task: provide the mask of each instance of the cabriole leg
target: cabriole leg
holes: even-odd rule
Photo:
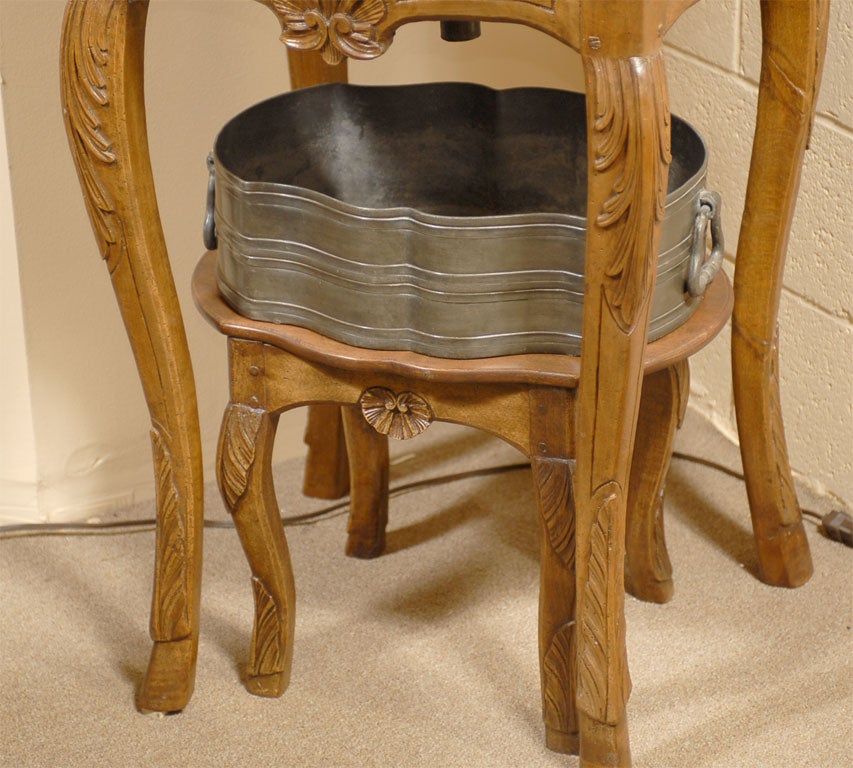
[[[530,399],[531,426],[530,457],[541,530],[540,561],[539,642],[543,718],[546,730],[546,743],[549,749],[568,754],[578,754],[579,748],[575,679],[576,635],[575,612],[575,523],[571,487],[571,434],[570,421],[573,403],[570,392],[558,389],[531,390]]]
[[[624,581],[626,497],[643,373],[643,361],[670,158],[669,108],[661,36],[679,8],[675,4],[597,1],[582,3],[582,54],[586,78],[589,157],[583,336],[577,410],[577,466],[574,478],[576,533],[578,700],[582,768],[630,767],[626,705],[630,690],[625,640]]]
[[[272,482],[271,465],[272,450],[278,418],[262,409],[239,403],[231,403],[226,411],[221,432],[218,453],[218,481],[224,502],[232,515],[252,572],[252,585],[255,603],[255,616],[246,686],[251,693],[262,696],[280,696],[288,685],[292,663],[295,599],[294,581],[288,549]]]
[[[826,45],[829,3],[823,0],[765,0],[761,3],[763,46],[756,129],[735,271],[732,347],[733,383],[740,444],[762,581],[775,586],[797,587],[810,579],[813,567],[789,464],[779,395],[777,322],[785,258],[805,149],[809,138]]]
[[[385,534],[388,516],[389,454],[387,437],[377,432],[366,420],[359,406],[346,406],[341,409],[351,476],[350,509],[346,555],[366,559],[378,557],[385,548]]]
[[[646,377],[643,384],[635,445],[632,460],[627,511],[625,585],[628,592],[639,599],[650,602],[664,603],[671,599],[673,591],[672,569],[665,542],[663,513],[665,484],[671,457],[674,435],[683,418],[689,390],[689,368],[686,360]]]
[[[137,697],[137,706],[144,711],[174,712],[184,708],[192,694],[197,653],[203,522],[203,486],[200,438],[194,380],[181,314],[159,218],[149,157],[143,93],[144,43],[148,1],[70,0],[64,16],[61,49],[61,91],[66,130],[95,236],[110,275],[137,365],[150,416],[156,478],[157,520],[155,579],[150,628],[154,643],[148,668]]]
[[[311,405],[308,409],[308,420],[304,440],[308,449],[306,458],[303,485],[303,494],[312,498],[337,499],[346,495],[350,489],[350,477],[346,445],[341,416],[339,407],[331,405]]]

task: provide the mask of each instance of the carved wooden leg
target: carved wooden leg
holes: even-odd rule
[[[379,556],[385,548],[385,532],[388,519],[388,499],[389,465],[388,438],[375,430],[366,420],[359,406],[349,406],[341,409],[349,459],[351,476],[350,511],[346,552],[349,556],[366,559]]]
[[[326,405],[311,405],[309,409],[308,423],[305,436],[308,451],[306,459],[303,492],[306,496],[325,499],[338,499],[349,493],[349,470],[342,422],[338,406]],[[327,65],[319,52],[309,52],[288,50],[288,58],[291,86],[294,90],[323,83],[348,82],[347,59],[336,65]]]
[[[303,493],[309,497],[325,499],[337,499],[346,495],[350,489],[350,477],[345,436],[339,407],[330,405],[309,405],[308,420],[304,441],[308,447],[303,484]]]
[[[530,438],[530,456],[541,527],[540,567],[539,642],[543,715],[546,731],[546,743],[549,749],[568,754],[578,754],[579,746],[576,706],[575,662],[576,652],[575,597],[575,524],[571,488],[571,449],[572,431],[570,421],[573,403],[569,391],[556,389],[532,390],[530,396],[531,429]]]
[[[98,245],[106,262],[135,357],[151,419],[157,490],[157,531],[155,581],[151,620],[152,656],[136,702],[141,710],[179,711],[187,704],[193,689],[198,638],[203,510],[203,486],[199,429],[194,381],[184,330],[157,209],[148,150],[143,93],[143,53],[148,0],[132,3],[115,0],[70,0],[63,21],[61,60],[61,92],[67,134]]]
[[[756,131],[736,263],[732,346],[733,380],[739,437],[762,580],[771,585],[793,587],[805,583],[812,574],[813,568],[789,465],[779,395],[777,321],[787,243],[798,190],[803,156],[810,134],[826,44],[829,3],[822,0],[762,0],[763,51]]]
[[[629,485],[627,517],[625,583],[627,591],[639,599],[651,602],[663,603],[671,599],[673,591],[672,568],[666,548],[664,533],[663,508],[665,481],[670,462],[675,431],[683,419],[689,393],[689,368],[686,360],[644,378]]]
[[[626,495],[642,378],[642,367],[651,303],[655,259],[663,216],[669,160],[669,110],[660,35],[671,20],[667,15],[674,7],[662,3],[610,2],[583,2],[583,57],[586,79],[589,158],[588,224],[583,333],[577,416],[577,469],[575,474],[578,655],[578,696],[581,767],[630,766],[626,709],[630,688],[625,641],[624,602],[624,572]]]
[[[223,499],[232,514],[252,572],[252,582],[255,604],[255,618],[246,686],[251,693],[262,696],[281,696],[288,684],[291,670],[295,606],[295,587],[288,549],[272,482],[271,457],[278,416],[245,404],[231,403],[226,411],[221,432],[218,454],[218,480]]]

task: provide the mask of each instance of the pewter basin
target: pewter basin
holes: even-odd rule
[[[586,189],[586,125],[583,95],[548,89],[529,88],[498,91],[471,84],[443,83],[412,86],[368,87],[333,84],[286,93],[252,107],[228,122],[214,144],[215,214],[219,288],[227,303],[246,317],[307,327],[343,342],[367,348],[410,350],[441,357],[466,358],[523,353],[579,353],[582,316]],[[658,265],[650,338],[659,338],[687,320],[699,303],[685,289],[706,165],[704,142],[685,121],[672,117],[672,161]]]

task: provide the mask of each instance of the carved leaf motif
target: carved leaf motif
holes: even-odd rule
[[[281,611],[274,597],[259,578],[252,576],[252,582],[255,605],[255,621],[249,666],[252,675],[268,675],[282,671],[284,666],[283,661],[284,657],[281,630]]]
[[[611,482],[601,487],[592,498],[596,513],[590,535],[588,573],[582,596],[580,636],[578,705],[597,721],[617,724],[630,691],[627,660],[624,656],[624,615],[621,604],[623,559],[613,556],[612,552],[620,536],[624,541],[624,530],[615,530],[622,492],[616,483]],[[610,662],[614,664],[616,675],[612,678],[608,674]]]
[[[562,732],[574,732],[577,728],[577,724],[574,720],[574,703],[576,695],[575,687],[574,664],[576,649],[575,622],[570,622],[559,627],[553,636],[545,656],[543,665],[545,682],[543,688],[543,719],[546,725]]]
[[[190,634],[188,597],[185,520],[183,516],[185,511],[182,507],[178,490],[174,481],[170,451],[160,429],[155,426],[151,432],[156,480],[156,493],[158,516],[155,551],[155,579],[151,626],[151,636],[156,641],[169,641],[186,637]]]
[[[221,432],[218,453],[218,477],[221,493],[232,513],[247,489],[249,471],[254,461],[256,440],[265,411],[240,404],[231,404],[228,408]]]
[[[272,7],[282,25],[281,40],[289,47],[296,50],[310,51],[319,50],[327,63],[333,65],[338,64],[347,56],[357,59],[369,59],[377,57],[386,51],[390,40],[377,39],[376,26],[387,16],[386,0],[259,0]]]
[[[62,54],[64,59],[61,88],[64,115],[72,151],[85,194],[85,200],[102,256],[106,259],[110,273],[114,270],[126,250],[125,240],[121,222],[116,215],[113,199],[103,177],[104,167],[116,165],[117,158],[111,139],[105,132],[100,115],[110,104],[107,73],[110,60],[110,39],[111,19],[117,5],[112,0],[69,3],[63,27]]]
[[[567,569],[574,568],[575,538],[575,518],[571,495],[571,476],[569,462],[565,460],[534,458],[533,465],[539,503],[539,507],[552,549],[559,557]]]
[[[433,419],[432,410],[425,399],[413,392],[404,392],[398,395],[388,388],[375,387],[364,391],[359,402],[365,419],[377,432],[399,440],[408,439],[424,432]]]
[[[670,160],[670,120],[663,57],[661,53],[648,58],[615,59],[592,57],[593,84],[595,103],[591,136],[594,152],[594,170],[599,173],[609,172],[614,178],[611,193],[594,219],[596,227],[614,232],[607,249],[615,255],[604,271],[608,279],[605,294],[613,316],[624,332],[630,332],[637,320],[641,306],[650,295],[654,274],[649,257],[652,250],[655,226],[647,214],[650,202],[654,208],[656,223],[663,220]],[[656,154],[651,174],[644,167],[643,158],[651,146]],[[654,83],[650,104],[645,103],[646,97],[640,80]],[[653,117],[648,123],[641,117],[651,110]]]

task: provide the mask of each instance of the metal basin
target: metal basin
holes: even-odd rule
[[[211,207],[215,180],[215,230],[206,232],[210,248],[218,238],[218,284],[223,297],[238,312],[252,318],[307,327],[343,342],[367,348],[410,350],[441,357],[464,358],[524,353],[579,353],[582,314],[586,189],[586,126],[583,95],[548,89],[496,90],[469,84],[368,87],[334,84],[287,93],[254,106],[231,120],[217,138],[212,162]],[[685,321],[698,304],[686,289],[694,234],[704,259],[705,232],[698,217],[707,161],[703,141],[685,121],[672,117],[673,152],[650,335],[659,338]]]

